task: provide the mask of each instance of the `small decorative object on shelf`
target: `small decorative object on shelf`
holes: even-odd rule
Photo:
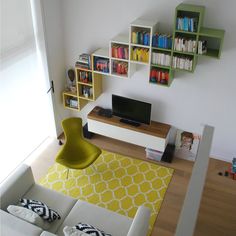
[[[64,103],[65,107],[73,109],[78,109],[78,100],[76,96],[71,95],[67,94],[64,94]]]
[[[72,98],[69,100],[69,104],[71,108],[78,108],[78,100],[76,98]]]
[[[82,96],[84,96],[86,98],[91,98],[93,95],[93,91],[91,87],[85,86],[81,86]]]
[[[68,79],[67,77],[67,82],[66,91],[70,91],[74,93],[76,93],[76,84],[75,77],[75,73],[74,69],[69,69],[67,73]]]
[[[90,95],[90,88],[86,87],[87,86],[82,86],[82,94],[86,97],[88,98]]]

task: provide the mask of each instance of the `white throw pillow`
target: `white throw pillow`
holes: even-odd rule
[[[63,230],[64,234],[64,236],[89,236],[89,234],[87,234],[75,228],[76,227],[65,226]]]
[[[37,226],[45,230],[47,230],[50,226],[50,224],[42,219],[38,214],[26,208],[19,206],[13,205],[9,205],[7,209],[8,212],[13,215],[19,218]]]

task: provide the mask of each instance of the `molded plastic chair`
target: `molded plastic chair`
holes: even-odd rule
[[[59,152],[56,157],[56,162],[68,168],[68,172],[69,170],[70,169],[84,169],[89,166],[98,158],[101,153],[101,149],[84,139],[83,134],[82,123],[82,119],[80,118],[67,118],[62,121],[62,126],[64,131],[65,137],[65,143],[62,148]]]

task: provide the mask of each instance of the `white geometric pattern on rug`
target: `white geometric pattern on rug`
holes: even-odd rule
[[[139,206],[144,205],[150,208],[151,212],[150,231],[154,223],[173,173],[173,169],[161,166],[151,163],[105,151],[103,151],[101,155],[93,165],[96,169],[96,173],[91,166],[84,170],[70,170],[69,177],[70,178],[66,179],[66,168],[58,164],[54,164],[49,170],[49,173],[39,182],[43,185],[49,188],[56,190],[72,197],[86,201],[111,210],[116,212],[133,218]]]

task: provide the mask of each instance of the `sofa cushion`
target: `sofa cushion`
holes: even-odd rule
[[[20,204],[24,207],[34,212],[39,215],[43,219],[51,223],[52,222],[55,220],[60,219],[61,219],[60,215],[54,210],[49,207],[44,203],[40,201],[31,199],[27,199],[23,198],[24,199],[20,199]]]
[[[37,226],[44,229],[45,230],[49,228],[50,227],[49,223],[44,220],[36,213],[28,209],[21,206],[9,205],[7,209],[8,212],[13,215],[21,219]]]
[[[91,235],[107,236],[112,236],[112,235],[105,232],[104,231],[97,228],[89,224],[85,223],[79,223],[75,225],[75,228],[80,231],[84,232],[90,235],[93,234]]]
[[[47,231],[43,231],[40,235],[41,236],[57,236],[57,235]]]
[[[28,235],[33,236],[39,235],[41,234],[43,230],[40,228],[34,225],[20,219],[2,210],[0,210],[0,221],[1,225],[0,230],[0,235],[3,236],[24,236]]]
[[[78,222],[82,222],[90,224],[96,227],[105,232],[112,234],[112,236],[122,236],[127,235],[127,234],[132,223],[132,219],[130,218],[100,207],[80,200],[79,199],[63,223],[58,230],[57,233],[59,236],[63,236],[63,228],[66,226],[75,226]]]
[[[61,218],[60,220],[57,220],[49,224],[51,225],[48,231],[55,233],[58,228],[64,220],[65,218],[69,213],[76,202],[76,199],[70,197],[50,189],[48,189],[44,187],[37,184],[34,184],[30,189],[22,198],[33,199],[43,202],[51,208],[54,209],[60,214]]]
[[[13,204],[17,204],[19,200],[30,188],[35,182],[33,176],[32,171],[30,167],[24,164],[25,165],[22,165],[14,171],[14,173],[7,178],[1,185],[0,189],[1,209],[6,211],[6,210],[8,206]]]
[[[90,235],[83,232],[77,229],[73,226],[74,227],[69,226],[65,226],[63,230],[64,234],[64,236],[90,236]]]

